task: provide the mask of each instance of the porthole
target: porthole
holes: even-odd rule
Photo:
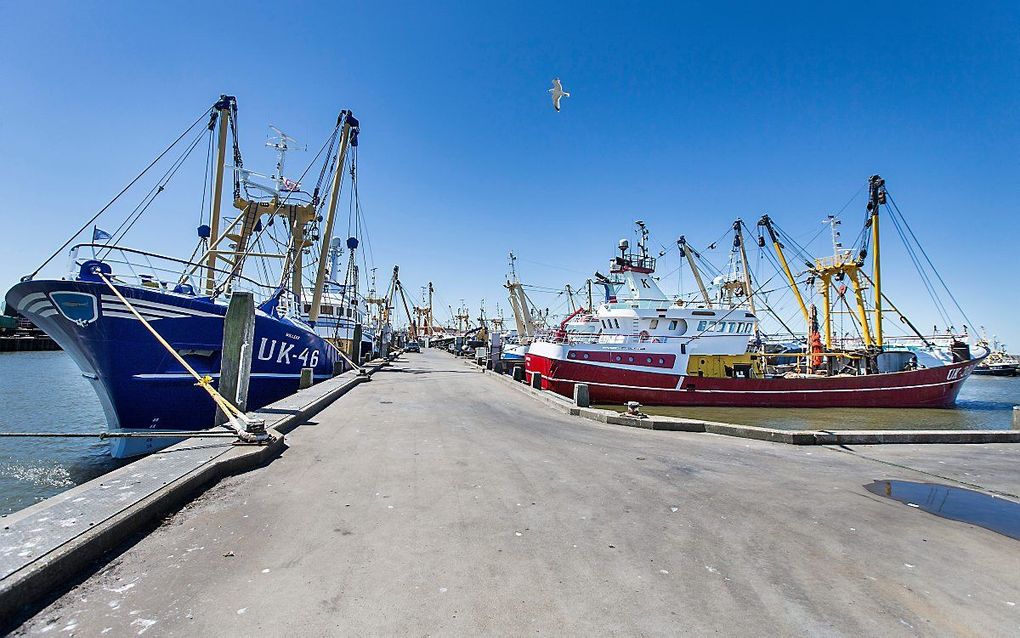
[[[649,364],[651,364],[653,360],[651,359],[653,358],[649,357],[646,360],[646,362]]]
[[[576,357],[576,353],[572,352],[571,351],[568,355],[568,358],[573,359],[577,358]]]
[[[589,359],[589,355],[588,353],[584,353],[583,355],[583,359]]]
[[[663,358],[659,358],[658,361],[659,364],[662,365],[666,362],[664,360]]]
[[[629,356],[628,358],[628,362],[631,363],[635,362],[634,361],[634,357],[633,356]]]
[[[619,362],[622,361],[622,357],[618,356],[616,356],[615,359],[615,361]]]

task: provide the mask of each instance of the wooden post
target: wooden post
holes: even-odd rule
[[[578,383],[574,385],[574,401],[576,406],[585,408],[590,407],[589,385]]]
[[[237,291],[232,294],[224,320],[220,372],[218,387],[219,393],[243,412],[247,411],[246,406],[251,367],[255,322],[255,307],[253,293],[244,291]],[[227,416],[217,409],[216,425],[228,422]]]
[[[299,384],[299,389],[305,389],[311,387],[314,381],[314,369],[310,367],[303,367],[301,370]]]
[[[333,361],[333,376],[337,376],[341,374],[345,371],[345,362],[341,360],[339,361]]]
[[[531,387],[537,389],[541,389],[541,385],[542,377],[541,373],[537,372],[531,372]]]
[[[350,351],[348,354],[353,362],[360,367],[361,363],[361,355],[362,325],[359,323],[355,323],[352,333],[352,338],[350,344]]]

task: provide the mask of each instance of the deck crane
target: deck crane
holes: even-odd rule
[[[531,310],[531,305],[515,270],[516,257],[511,251],[509,255],[510,274],[504,286],[508,291],[508,296],[514,316],[519,339],[521,344],[529,344],[536,334],[536,323]]]
[[[686,258],[690,266],[706,307],[713,308],[711,298],[701,276],[700,271],[694,259],[696,257],[701,258],[700,254],[689,245],[686,241],[685,236],[682,235],[677,239],[677,243],[681,256]]]

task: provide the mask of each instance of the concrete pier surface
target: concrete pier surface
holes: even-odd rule
[[[1015,497],[1020,493],[1020,446],[1006,444],[867,447],[802,447],[706,434],[621,428],[563,414],[441,353],[407,354],[288,435],[288,448],[272,464],[225,480],[30,617],[15,633],[83,636],[162,635],[704,635],[1017,635],[1020,631],[1020,542],[979,527],[938,517],[864,490],[864,485],[880,479],[949,483],[953,480]]]

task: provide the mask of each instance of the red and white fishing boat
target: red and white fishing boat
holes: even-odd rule
[[[622,281],[617,298],[610,297],[591,313],[599,328],[595,334],[571,331],[569,317],[556,332],[536,336],[526,354],[527,375],[540,375],[541,388],[572,397],[575,383],[587,384],[592,402],[609,404],[636,401],[646,405],[776,407],[952,407],[963,384],[988,352],[973,357],[966,343],[955,343],[948,361],[917,351],[881,344],[881,332],[866,331],[868,344],[855,352],[833,348],[829,318],[832,311],[826,308],[825,346],[815,324],[800,366],[783,369],[756,344],[758,318],[749,304],[715,308],[708,300],[699,306],[676,301],[664,294],[653,277],[655,262],[646,249],[647,231],[639,221],[641,236],[636,254],[629,252],[629,242],[622,240],[609,268],[617,281]],[[864,256],[845,253],[818,261],[814,273],[829,287],[839,271],[859,282]],[[874,210],[884,197],[880,182],[872,178]],[[781,255],[782,248],[766,218],[762,219]],[[877,216],[868,223],[874,227],[877,254]],[[797,284],[782,258],[792,284]],[[880,290],[874,286],[875,297],[882,299]],[[751,296],[749,287],[742,295]]]

